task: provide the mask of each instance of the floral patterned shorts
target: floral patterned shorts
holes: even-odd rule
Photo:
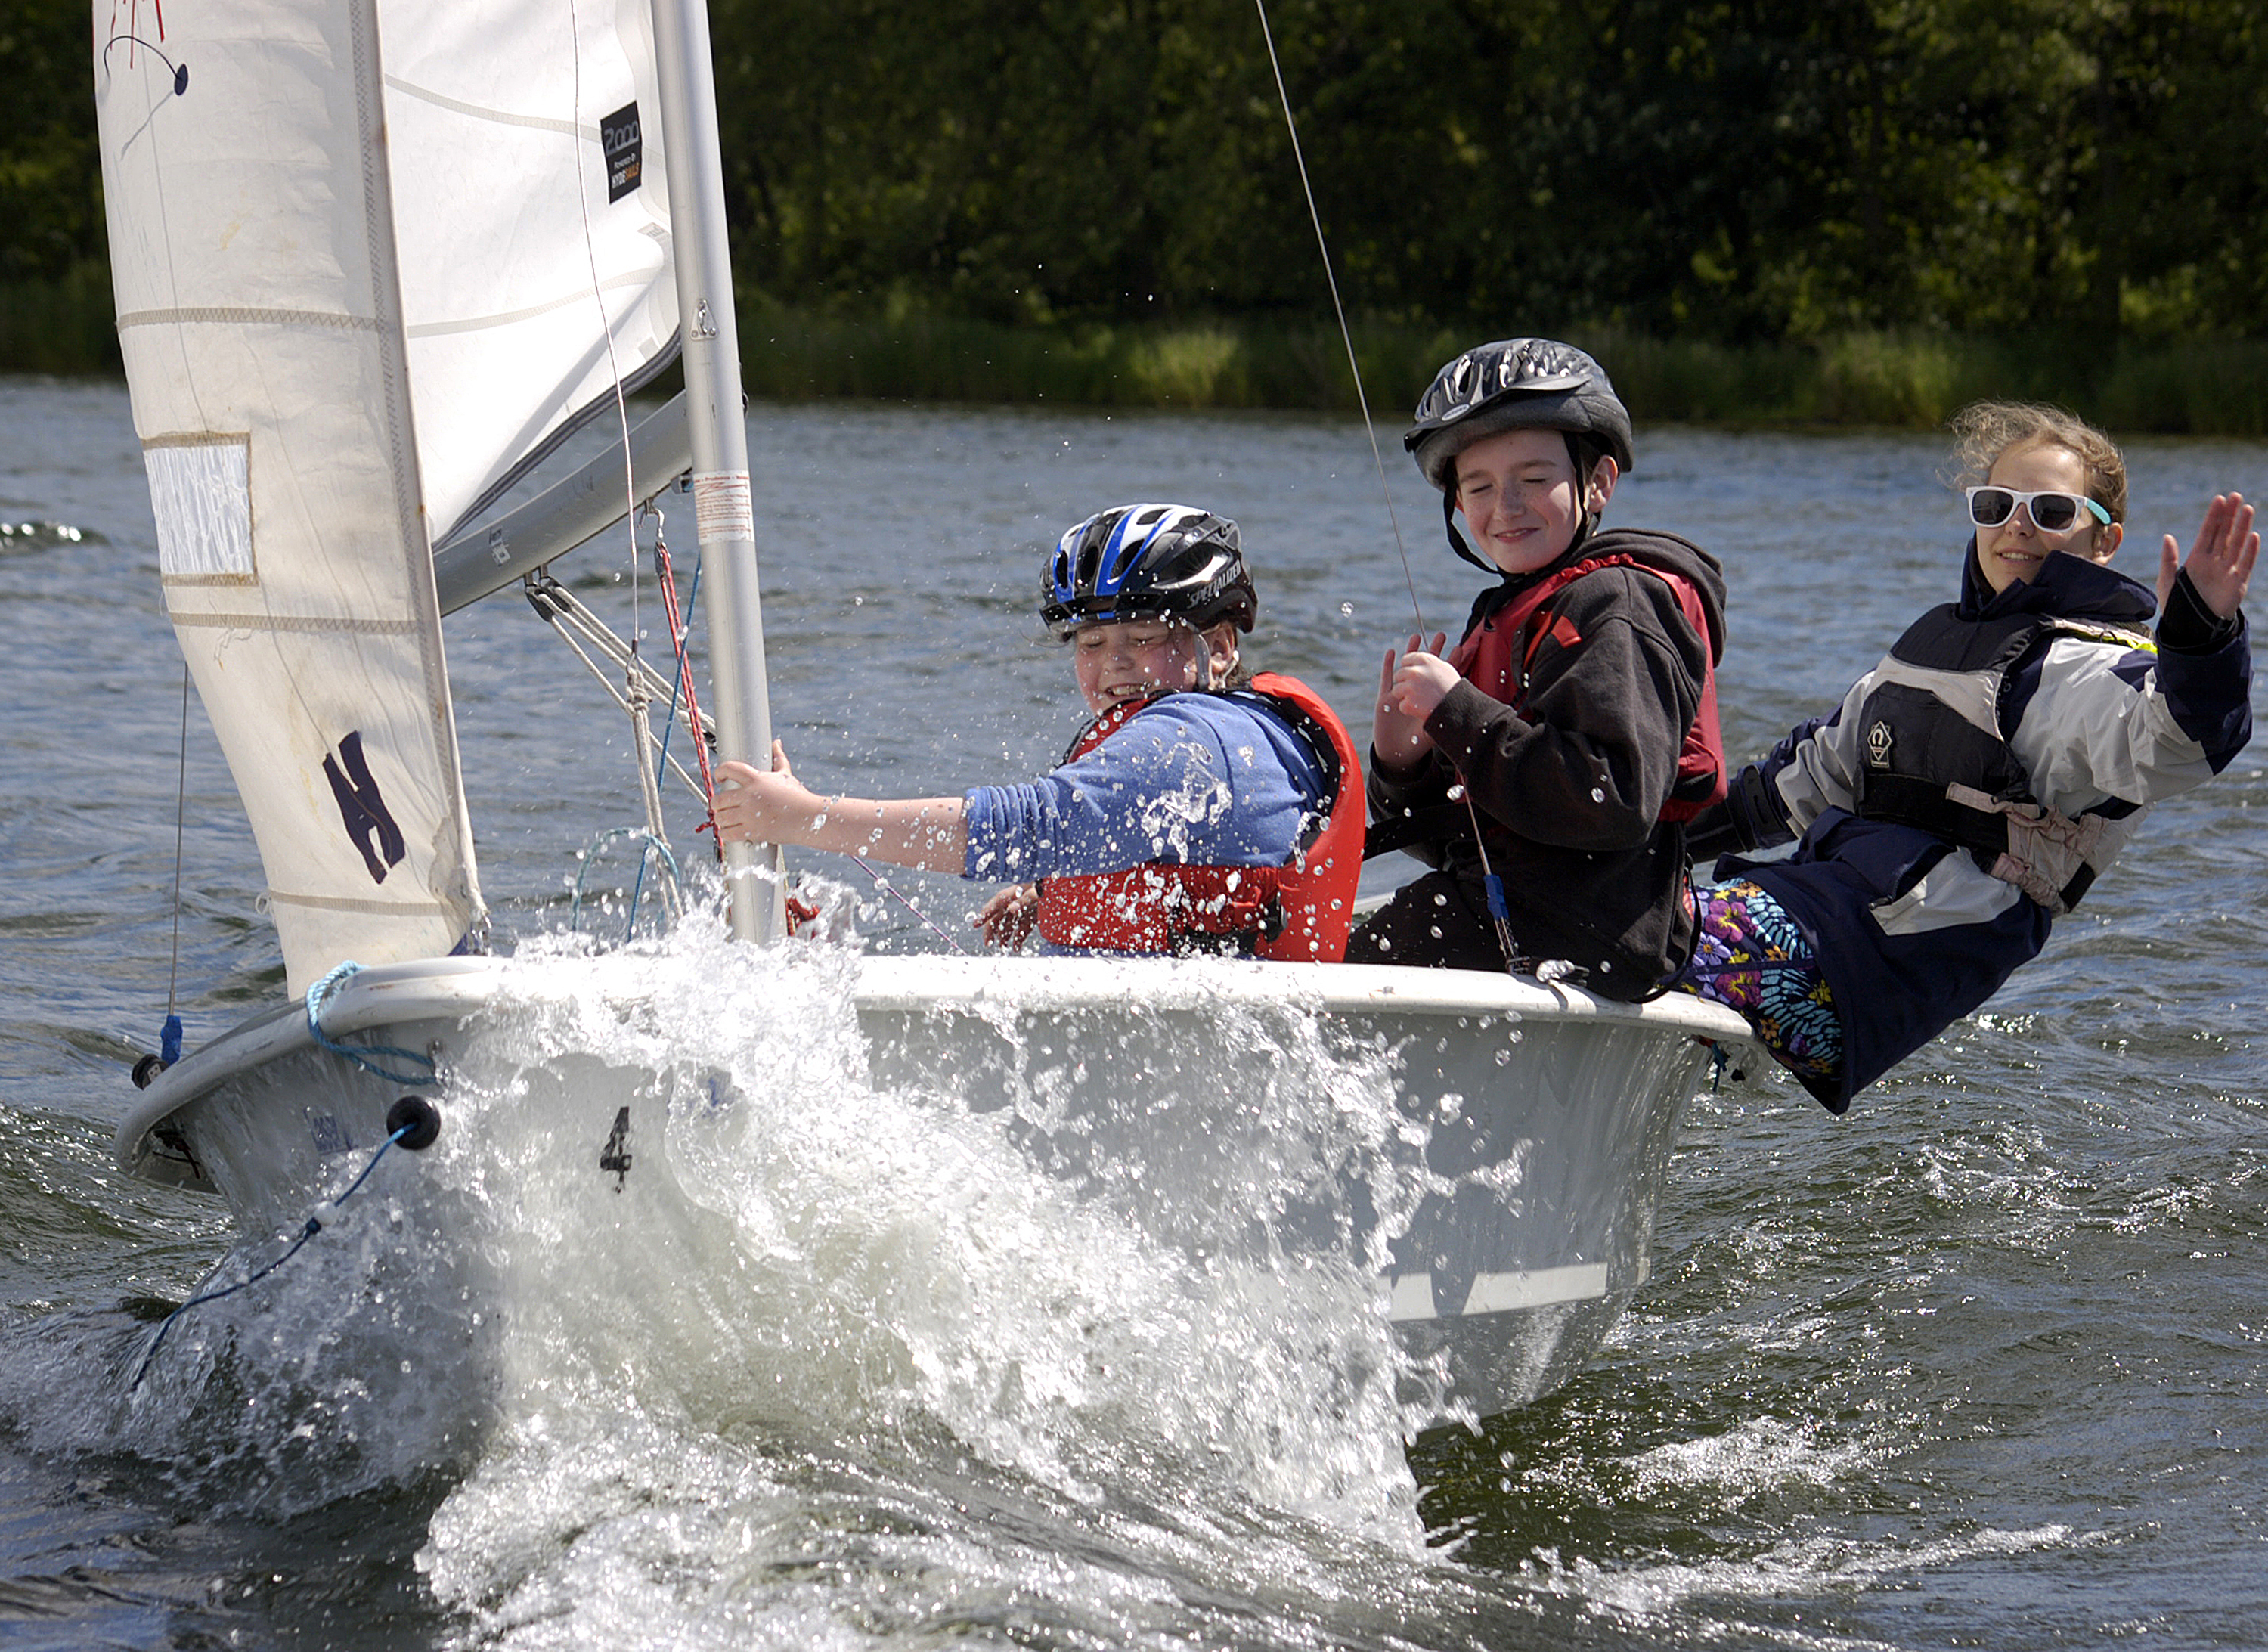
[[[1689,890],[1687,899],[1698,924],[1694,956],[1668,985],[1725,1005],[1742,1015],[1773,1057],[1801,1079],[1833,1082],[1843,1063],[1840,1032],[1832,999],[1816,958],[1792,917],[1763,888],[1744,879]]]

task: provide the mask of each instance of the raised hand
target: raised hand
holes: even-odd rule
[[[1455,672],[1440,656],[1447,641],[1446,633],[1436,633],[1429,651],[1419,634],[1411,634],[1403,656],[1389,649],[1384,656],[1373,724],[1373,747],[1380,763],[1388,774],[1408,774],[1417,768],[1434,743],[1424,731],[1424,721],[1457,679]],[[1438,680],[1440,687],[1427,697],[1426,690],[1419,685]]]
[[[2234,616],[2243,602],[2262,542],[2254,528],[2255,509],[2240,493],[2216,496],[2211,503],[2187,558],[2178,565],[2187,571],[2199,597],[2216,616],[2225,619]],[[2175,536],[2164,537],[2161,551],[2158,591],[2161,611],[2174,585],[2179,550]]]

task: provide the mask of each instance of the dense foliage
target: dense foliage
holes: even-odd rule
[[[60,278],[77,265],[104,259],[105,244],[89,48],[89,11],[84,0],[7,0],[0,7],[0,102],[8,113],[0,124],[0,283],[32,277]]]
[[[1273,0],[1272,19],[1349,307],[1389,327],[1572,328],[1744,345],[1887,328],[2058,338],[2080,350],[2116,340],[2268,335],[2268,8],[2249,0]],[[1011,324],[1228,321],[1242,328],[1307,326],[1328,307],[1255,8],[1234,0],[712,0],[731,206],[749,308],[840,322],[924,318]],[[99,288],[103,242],[85,0],[9,0],[0,10],[0,298],[18,334],[50,332],[30,308]]]
[[[1738,341],[1903,325],[1994,332],[2077,326],[2094,336],[2268,331],[2268,15],[2252,0],[1277,0],[1271,16],[1350,304],[1383,317],[1555,326],[1587,321]],[[1315,313],[1325,301],[1255,9],[1236,0],[718,0],[716,33],[733,199],[746,273],[758,291],[798,307],[909,308],[1008,320]]]

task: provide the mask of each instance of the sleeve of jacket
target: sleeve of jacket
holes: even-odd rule
[[[2213,772],[2219,773],[2249,741],[2251,733],[2249,627],[2242,610],[2224,618],[2205,607],[2185,568],[2178,576],[2158,627],[2159,658],[2157,681],[2176,726],[2200,745]]]
[[[1365,791],[1370,822],[1377,826],[1440,807],[1447,802],[1452,774],[1433,752],[1427,753],[1416,771],[1398,779],[1386,773],[1373,748],[1369,751]],[[1440,842],[1422,839],[1406,844],[1403,850],[1425,865],[1439,869],[1446,859]]]
[[[1855,810],[1861,762],[1860,711],[1877,675],[1871,672],[1852,686],[1835,712],[1807,720],[1790,732],[1755,769],[1758,784],[1742,788],[1760,835],[1751,847],[1767,846],[1798,837],[1829,808]]]
[[[1463,681],[1455,685],[1426,722],[1426,732],[1464,777],[1479,808],[1514,831],[1536,842],[1586,850],[1621,850],[1642,844],[1653,835],[1674,781],[1680,749],[1698,706],[1706,666],[1706,641],[1697,634],[1663,580],[1629,568],[1609,566],[1569,585],[1531,664],[1525,716]]]
[[[1278,865],[1291,856],[1304,819],[1322,807],[1323,782],[1310,754],[1281,720],[1218,696],[1182,695],[1148,705],[1093,751],[1036,780],[1018,785],[976,787],[964,795],[968,839],[963,876],[996,879],[1101,874],[1152,862],[1212,865]]]
[[[2010,738],[2038,800],[2067,814],[2102,807],[2110,799],[2139,808],[2200,785],[2230,763],[2250,737],[2249,638],[2242,622],[2221,632],[2220,644],[2192,651],[2163,639],[2155,653],[2103,645],[2085,638],[2058,638],[2043,655],[2037,690]]]

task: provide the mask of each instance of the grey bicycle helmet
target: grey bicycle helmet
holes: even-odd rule
[[[1513,428],[1550,429],[1590,440],[1626,474],[1635,467],[1631,419],[1604,371],[1589,354],[1565,343],[1541,338],[1513,338],[1477,346],[1444,365],[1418,403],[1403,443],[1429,482],[1446,491],[1451,486],[1450,468],[1456,454],[1484,437]]]
[[[1065,636],[1085,624],[1170,616],[1202,631],[1226,620],[1248,633],[1256,619],[1256,594],[1242,558],[1236,523],[1201,509],[1174,504],[1143,503],[1108,508],[1067,529],[1050,553],[1042,577],[1041,616],[1044,623]]]

